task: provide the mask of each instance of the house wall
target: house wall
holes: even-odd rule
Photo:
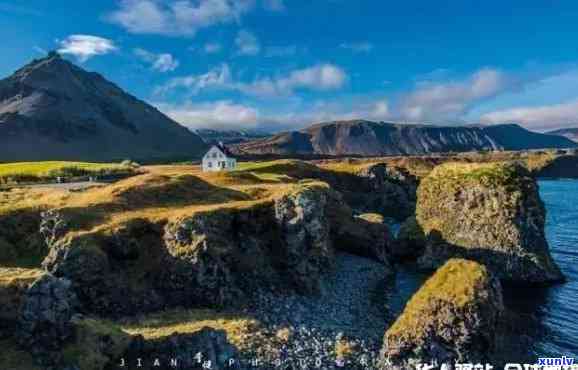
[[[231,170],[236,168],[236,159],[226,157],[217,147],[213,147],[204,155],[202,162],[202,170],[205,172],[216,172],[226,170]],[[224,162],[224,166],[223,168],[222,162]]]

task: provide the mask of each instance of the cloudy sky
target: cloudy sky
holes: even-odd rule
[[[7,76],[25,63],[49,50],[59,50],[65,57],[89,70],[98,71],[134,95],[154,105],[179,122],[191,128],[258,128],[274,131],[303,127],[318,121],[353,118],[445,124],[516,122],[537,131],[578,126],[578,5],[575,0],[518,0],[502,1],[456,0],[391,2],[379,0],[105,0],[87,2],[56,0],[1,0],[0,5],[0,24],[3,30],[0,76]]]

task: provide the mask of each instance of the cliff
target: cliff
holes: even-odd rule
[[[418,189],[417,220],[427,239],[425,253],[418,261],[423,268],[434,269],[444,264],[446,260],[456,257],[472,259],[485,264],[499,278],[525,284],[558,282],[564,278],[552,259],[544,233],[545,219],[545,208],[539,196],[537,183],[523,166],[508,163],[472,164],[449,163],[437,167],[421,182]]]

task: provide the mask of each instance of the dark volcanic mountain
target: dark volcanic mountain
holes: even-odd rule
[[[238,144],[237,151],[244,154],[311,155],[354,155],[367,156],[390,155],[409,155],[442,152],[459,152],[477,150],[509,150],[576,147],[576,143],[565,138],[531,132],[517,125],[443,127],[426,125],[411,125],[356,120],[352,121],[341,121],[317,124],[303,130],[283,133],[264,139]]]
[[[578,128],[564,128],[566,129],[561,129],[553,131],[548,132],[547,134],[552,135],[562,136],[567,138],[573,141],[578,142]]]
[[[125,158],[144,160],[180,158],[198,158],[206,147],[201,138],[175,122],[151,106],[130,95],[98,74],[86,71],[61,58],[57,53],[51,53],[48,57],[34,61],[19,70],[9,77],[0,81],[0,161],[45,160],[86,160],[95,161],[118,160]]]

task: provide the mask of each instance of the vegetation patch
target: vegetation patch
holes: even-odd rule
[[[0,164],[0,184],[14,184],[32,182],[40,182],[53,180],[59,177],[69,178],[74,177],[95,176],[99,177],[106,176],[129,176],[135,174],[138,165],[132,162],[128,161],[119,164],[111,163],[63,162],[65,161],[48,161],[46,162],[24,162]]]

